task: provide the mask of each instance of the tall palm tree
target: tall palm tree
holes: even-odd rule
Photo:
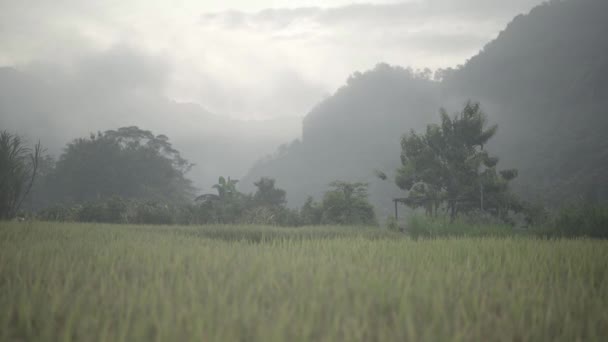
[[[0,219],[10,219],[16,216],[24,200],[27,196],[31,189],[37,174],[42,152],[41,144],[38,142],[33,149],[26,147],[21,138],[6,131],[0,132]]]
[[[201,202],[209,202],[220,201],[231,198],[237,193],[236,185],[238,182],[238,180],[233,180],[229,177],[227,178],[220,176],[217,184],[213,185],[213,188],[217,190],[218,194],[204,194],[198,197],[194,200]]]
[[[222,176],[220,176],[217,184],[213,186],[218,192],[219,199],[229,198],[233,196],[237,193],[236,186],[239,180],[232,180],[229,176],[227,179]]]

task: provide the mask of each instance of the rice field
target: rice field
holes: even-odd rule
[[[0,341],[406,341],[599,341],[608,339],[608,242],[597,240],[543,240],[526,237],[502,238],[414,239],[379,228],[336,227],[284,228],[241,226],[161,227],[22,222],[18,223],[0,223]]]

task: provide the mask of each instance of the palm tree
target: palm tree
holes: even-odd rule
[[[233,180],[229,177],[227,178],[220,176],[217,184],[213,185],[213,188],[217,190],[218,194],[204,194],[196,198],[195,201],[204,202],[209,202],[222,201],[226,199],[232,198],[237,192],[236,185],[238,182],[238,180]]]
[[[232,180],[229,176],[227,179],[222,176],[220,176],[217,184],[212,187],[218,191],[218,195],[221,200],[232,197],[237,193],[236,186],[239,180]]]
[[[42,151],[40,141],[35,145],[33,149],[24,146],[23,142],[18,135],[14,135],[6,131],[0,132],[0,219],[10,219],[16,216],[24,200],[30,192],[36,176],[41,157]]]

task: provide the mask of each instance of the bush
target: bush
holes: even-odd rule
[[[414,215],[409,218],[406,230],[407,233],[414,238],[456,237],[500,237],[511,236],[521,234],[510,225],[503,223],[471,223],[466,217],[460,217],[451,222],[449,217],[431,217],[418,215]]]
[[[333,189],[325,193],[321,206],[323,211],[321,221],[322,224],[348,225],[377,225],[376,219],[373,206],[368,202],[367,184],[361,183],[352,183],[336,181],[329,184]]]
[[[300,211],[300,218],[302,225],[320,225],[322,220],[323,212],[322,205],[314,201],[312,197],[308,197],[307,200],[303,206]]]
[[[129,218],[129,223],[146,224],[154,224],[167,225],[174,224],[178,219],[178,210],[166,204],[153,201],[146,201],[144,202],[133,202],[132,206],[133,206],[132,212]]]
[[[35,217],[39,220],[46,221],[55,221],[64,222],[77,221],[78,217],[81,207],[79,206],[55,205],[44,209],[38,212]]]
[[[391,216],[390,215],[387,219],[386,224],[387,229],[390,231],[394,231],[396,232],[401,231],[398,222],[395,217]]]
[[[521,209],[525,219],[526,226],[531,227],[538,227],[547,224],[550,218],[549,213],[545,207],[541,203],[522,202]]]
[[[540,234],[546,236],[571,237],[582,237],[599,238],[604,239],[608,238],[608,207],[595,204],[585,204],[576,206],[566,207],[559,211],[553,220],[549,224],[539,231]]]
[[[114,223],[127,223],[127,212],[128,206],[125,201],[118,197],[114,197],[104,201],[87,202],[77,211],[76,220],[82,222]]]
[[[243,215],[242,219],[242,223],[247,224],[267,225],[291,227],[301,226],[301,219],[297,210],[294,210],[280,206],[258,206],[247,210]]]
[[[462,224],[466,224],[474,226],[483,226],[512,224],[512,222],[504,220],[508,218],[501,218],[486,211],[482,211],[478,209],[477,209],[464,213],[459,217],[458,221]]]
[[[266,206],[262,206],[249,209],[243,214],[242,223],[247,224],[270,225],[278,225],[279,218],[276,212],[272,207]]]

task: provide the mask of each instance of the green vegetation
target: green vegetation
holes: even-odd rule
[[[361,183],[352,183],[336,181],[329,184],[333,189],[325,193],[321,208],[322,208],[321,223],[328,224],[365,225],[371,225],[375,224],[375,218],[374,209],[368,201],[367,184]]]
[[[277,187],[275,179],[264,177],[253,183],[257,191],[248,194],[238,191],[239,180],[221,176],[213,187],[218,192],[204,194],[194,198],[190,180],[185,176],[191,165],[169,142],[168,137],[133,127],[124,127],[92,136],[88,139],[77,139],[69,144],[57,163],[50,158],[41,156],[40,143],[32,151],[24,147],[19,137],[3,133],[1,142],[3,202],[1,219],[14,218],[21,203],[27,196],[33,184],[35,189],[30,202],[35,202],[46,195],[51,204],[36,211],[33,205],[26,217],[43,221],[170,225],[245,224],[296,227],[316,225],[340,225],[369,226],[378,224],[375,211],[368,199],[368,183],[333,181],[318,203],[310,196],[300,209],[287,207],[287,191]],[[463,109],[452,117],[441,109],[441,125],[429,124],[424,135],[412,131],[401,139],[401,167],[396,169],[395,184],[407,192],[407,197],[394,200],[415,209],[422,207],[431,219],[422,219],[412,211],[406,228],[393,219],[384,223],[392,232],[408,232],[412,237],[482,236],[509,236],[527,234],[548,237],[574,237],[607,238],[605,205],[596,201],[550,213],[541,205],[519,200],[510,190],[509,184],[518,174],[516,169],[498,171],[498,158],[488,154],[484,147],[497,131],[497,125],[487,128],[487,120],[478,103],[468,102]],[[55,194],[48,189],[49,185],[66,188]],[[376,170],[375,175],[382,180],[389,179],[385,173]],[[42,179],[37,185],[33,182],[39,173]],[[449,215],[449,224],[443,217]]]
[[[489,222],[473,222],[466,217],[461,217],[455,220],[445,217],[434,217],[414,215],[408,218],[407,233],[414,238],[469,237],[492,237],[497,238],[501,237],[532,236],[536,233],[536,230],[530,229],[519,229],[515,228],[511,225],[499,221]]]
[[[36,177],[41,157],[42,150],[40,142],[31,149],[25,145],[20,136],[12,134],[6,131],[0,131],[0,220],[12,219],[17,215],[25,198],[29,193],[32,187]]]
[[[513,237],[564,238],[585,238],[608,239],[608,209],[604,206],[587,204],[575,206],[566,207],[558,211],[551,217],[527,226],[520,226],[507,223],[487,213],[474,212],[461,216],[454,220],[444,216],[431,217],[418,214],[411,215],[408,219],[405,232],[413,238],[470,237]],[[389,220],[387,227],[395,230],[393,221]]]
[[[498,158],[488,154],[484,147],[495,134],[499,126],[486,127],[487,119],[479,104],[468,102],[461,111],[451,118],[444,109],[440,110],[441,124],[429,124],[424,135],[417,134],[414,130],[403,136],[401,143],[402,150],[401,157],[402,166],[398,169],[395,181],[399,188],[408,191],[408,196],[400,201],[413,208],[424,207],[429,215],[437,215],[439,208],[444,207],[453,221],[459,213],[465,213],[480,209],[506,220],[510,210],[519,207],[519,203],[509,191],[508,183],[518,175],[517,169],[497,171]],[[387,178],[382,173],[380,178]]]
[[[567,207],[561,210],[549,221],[541,226],[538,233],[545,236],[575,237],[582,236],[597,238],[608,239],[608,207],[595,204],[581,204]]]
[[[177,204],[189,202],[193,196],[194,189],[186,175],[192,165],[174,148],[166,135],[154,135],[152,132],[133,126],[92,134],[87,138],[77,138],[68,144],[56,162],[50,162],[44,178],[35,192],[33,207],[39,208],[60,203],[79,204],[107,199],[113,197],[128,199],[163,201]]]
[[[258,226],[163,227],[45,223],[0,223],[0,340],[86,340],[127,341],[145,340],[268,341],[303,340],[350,341],[391,340],[436,341],[440,340],[601,341],[608,333],[608,247],[603,240],[540,240],[524,238],[507,238],[411,240],[404,235],[376,228],[330,227],[288,229]]]
[[[608,201],[608,116],[605,111],[608,106],[608,64],[605,35],[608,30],[608,0],[544,1],[529,13],[517,16],[490,42],[461,66],[437,72],[432,79],[426,73],[395,65],[379,64],[374,69],[357,71],[331,96],[322,100],[305,116],[302,138],[282,153],[257,163],[243,180],[248,182],[263,176],[273,176],[289,194],[289,202],[301,205],[309,195],[318,196],[335,175],[340,175],[341,179],[368,182],[370,186],[370,200],[375,207],[388,211],[392,206],[391,198],[399,196],[398,191],[374,178],[373,169],[393,170],[399,167],[399,138],[410,129],[423,133],[427,124],[435,121],[437,107],[446,106],[450,111],[459,109],[469,99],[482,103],[490,122],[500,125],[499,132],[486,147],[501,159],[506,167],[519,169],[518,180],[512,183],[513,190],[525,200],[540,201],[554,208],[582,199]]]
[[[354,74],[342,88],[315,107],[303,121],[302,139],[282,146],[275,155],[259,161],[242,181],[221,176],[210,192],[199,195],[188,175],[193,165],[170,142],[169,137],[131,126],[71,140],[57,158],[43,155],[40,143],[29,148],[19,135],[0,131],[0,341],[45,340],[166,341],[403,341],[554,341],[606,340],[608,333],[608,137],[605,40],[607,1],[577,1],[551,1],[516,19],[475,57],[456,69],[423,72],[380,64],[372,71]],[[213,160],[246,153],[220,141],[194,124],[192,129],[210,143],[191,150],[212,171]],[[189,108],[159,102],[159,106],[143,106],[151,117]],[[452,117],[442,108],[439,124],[428,124],[439,105],[467,103]],[[29,109],[46,116],[57,109],[48,100]],[[2,82],[7,103],[21,82]],[[46,97],[78,98],[41,86]],[[498,158],[489,149],[518,169],[498,169]],[[406,221],[398,221],[398,203],[407,205]],[[374,167],[396,171],[393,184],[385,182],[389,177]],[[243,133],[230,123],[231,140],[238,141]],[[107,108],[84,96],[86,107]],[[219,121],[201,120],[209,127],[218,127]],[[490,117],[470,98],[482,101]],[[123,104],[108,108],[120,115]],[[123,101],[108,96],[103,102]]]
[[[286,207],[285,191],[275,187],[275,179],[263,178],[254,183],[258,190],[253,194],[243,194],[235,188],[238,181],[230,178],[221,177],[213,187],[218,194],[206,194],[199,196],[192,202],[177,202],[149,199],[125,198],[117,196],[106,197],[73,204],[56,204],[35,212],[32,217],[44,221],[112,223],[149,224],[160,224],[164,225],[179,224],[256,224],[292,227],[296,226],[328,224],[355,225],[376,225],[374,209],[367,199],[367,185],[362,183],[334,182],[330,184],[331,189],[325,194],[322,204],[315,202],[312,198],[299,210]]]

